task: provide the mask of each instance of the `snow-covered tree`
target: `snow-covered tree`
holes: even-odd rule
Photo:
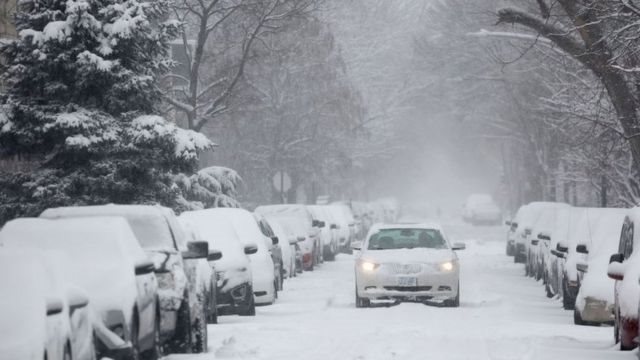
[[[110,0],[26,0],[20,2],[15,21],[19,38],[1,47],[6,64],[3,115],[0,119],[0,156],[17,157],[31,164],[32,171],[4,174],[1,182],[0,221],[19,215],[35,215],[48,206],[107,203],[159,203],[176,207],[180,191],[173,180],[176,173],[183,172],[191,173],[197,168],[198,152],[211,148],[213,144],[204,136],[195,132],[181,129],[156,114],[160,99],[156,78],[170,67],[167,44],[178,31],[178,23],[165,21],[168,8],[168,1]]]

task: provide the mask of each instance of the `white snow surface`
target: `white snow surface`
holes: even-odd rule
[[[344,359],[359,360],[421,360],[428,359],[521,360],[636,359],[636,352],[619,352],[614,345],[612,327],[587,327],[574,325],[572,312],[562,310],[561,300],[546,298],[542,284],[524,276],[522,264],[514,264],[512,258],[504,255],[504,234],[506,229],[502,227],[474,227],[457,224],[444,224],[451,240],[467,242],[467,250],[459,252],[461,272],[461,308],[441,308],[409,303],[396,306],[356,309],[354,302],[354,256],[339,254],[335,262],[326,262],[313,271],[287,281],[275,305],[257,308],[257,317],[219,317],[219,324],[209,326],[209,353],[197,355],[170,355],[167,360],[242,359],[247,360],[279,359],[284,360],[303,359],[310,360]]]

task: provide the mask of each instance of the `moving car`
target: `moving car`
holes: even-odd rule
[[[162,351],[160,342],[158,286],[154,272],[155,266],[148,256],[144,253],[126,220],[116,217],[95,217],[90,219],[72,219],[50,220],[38,218],[21,218],[8,222],[0,232],[0,244],[8,248],[22,248],[60,251],[73,260],[67,263],[69,268],[70,282],[87,293],[92,307],[106,327],[124,341],[131,343],[133,352],[132,359],[137,359],[139,355],[152,359],[159,358]],[[96,347],[99,355],[108,354],[107,344],[97,342]]]
[[[635,231],[636,225],[640,226],[640,208],[633,208],[625,218],[620,235],[617,252],[610,256],[610,261],[607,271],[609,277],[615,281],[614,300],[614,340],[619,344],[621,350],[632,350],[638,345],[634,342],[638,334],[638,309],[640,302],[640,255],[640,233]]]
[[[209,263],[215,268],[216,284],[217,289],[216,306],[220,315],[238,314],[244,316],[255,316],[255,304],[253,294],[252,272],[251,265],[248,255],[257,252],[257,246],[244,246],[241,242],[235,228],[225,215],[215,209],[205,209],[207,210],[188,211],[180,214],[180,220],[191,224],[210,246],[220,252],[209,259]]]
[[[159,287],[161,340],[170,352],[184,353],[189,352],[204,352],[205,339],[207,338],[206,326],[200,326],[207,323],[209,306],[201,301],[195,291],[198,286],[189,286],[189,282],[197,282],[197,279],[189,278],[185,261],[201,259],[206,259],[208,255],[208,242],[195,242],[187,243],[185,235],[172,210],[158,206],[144,205],[110,205],[66,207],[48,209],[42,213],[40,217],[53,219],[66,218],[85,218],[99,216],[120,216],[126,219],[143,249],[158,267],[157,278]]]
[[[574,323],[578,325],[590,325],[613,324],[614,318],[614,285],[607,277],[607,268],[611,254],[616,252],[618,248],[621,228],[628,210],[624,209],[605,208],[591,211],[592,226],[589,236],[578,240],[576,251],[586,255],[586,261],[577,262],[577,269],[580,275],[580,287],[576,299],[574,313]]]
[[[472,194],[467,199],[463,208],[463,220],[474,225],[499,225],[502,221],[502,214],[500,209],[493,199],[492,195],[486,194]]]
[[[459,264],[455,250],[461,250],[465,248],[464,244],[457,243],[450,245],[440,226],[435,224],[390,224],[386,225],[374,225],[361,246],[353,246],[357,250],[361,250],[355,261],[356,293],[356,307],[369,307],[372,300],[382,300],[432,302],[441,303],[446,306],[459,307],[460,301]]]

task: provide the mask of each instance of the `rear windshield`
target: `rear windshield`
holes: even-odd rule
[[[408,249],[417,248],[445,249],[448,248],[446,241],[438,230],[432,229],[383,229],[372,235],[369,241],[368,248],[370,250]]]

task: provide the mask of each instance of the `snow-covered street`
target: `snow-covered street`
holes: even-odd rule
[[[340,254],[335,262],[326,262],[317,270],[287,281],[283,292],[275,305],[259,308],[256,318],[232,316],[220,317],[220,324],[209,326],[209,355],[171,355],[167,359],[325,359],[423,359],[427,358],[468,359],[633,359],[637,354],[617,351],[614,345],[611,327],[587,327],[573,325],[572,312],[563,310],[560,300],[546,298],[541,284],[523,276],[523,267],[504,255],[504,227],[473,227],[469,225],[454,224],[445,227],[453,240],[466,242],[467,250],[459,252],[461,271],[461,308],[441,308],[409,303],[388,307],[356,309],[354,303],[354,283],[353,256]]]

